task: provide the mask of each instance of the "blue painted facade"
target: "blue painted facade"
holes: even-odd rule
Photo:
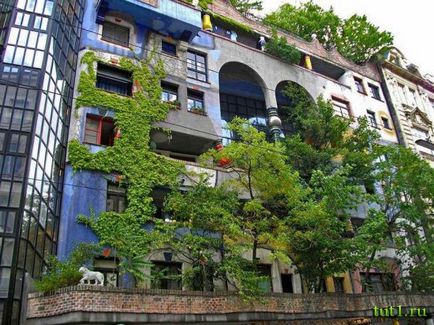
[[[87,1],[83,21],[83,29],[81,41],[81,48],[89,48],[115,54],[121,56],[132,57],[133,55],[130,49],[101,40],[101,35],[100,24],[97,23],[97,12],[95,9],[98,0],[93,0],[91,1]],[[134,26],[134,38],[130,40],[131,45],[137,45],[132,48],[135,54],[139,56],[143,55],[147,31],[148,29],[144,26],[136,23]]]
[[[136,23],[143,25],[154,31],[164,35],[169,35],[176,39],[181,39],[185,41],[191,41],[202,27],[201,11],[192,7],[170,0],[158,0],[156,6],[151,5],[139,0],[101,0],[97,2],[96,9],[99,23],[106,13],[110,11],[115,12],[121,12],[122,14],[131,16]]]
[[[93,214],[97,215],[106,210],[106,201],[107,181],[101,173],[88,171],[84,171],[74,172],[69,164],[65,170],[63,199],[62,206],[62,214],[59,237],[58,250],[58,257],[65,260],[69,255],[77,243],[83,242],[88,243],[94,243],[98,242],[96,235],[87,227],[81,224],[77,223],[77,216],[81,215],[89,216]]]
[[[81,50],[90,49],[120,56],[129,57],[137,56],[142,57],[146,56],[145,47],[149,30],[178,39],[190,41],[197,35],[202,26],[201,12],[195,8],[170,0],[159,0],[157,8],[138,0],[88,0],[85,5],[83,23],[83,28],[80,46]],[[106,211],[107,189],[107,183],[110,176],[95,171],[80,171],[74,172],[71,166],[67,164],[64,177],[64,190],[60,223],[58,250],[57,254],[60,259],[66,260],[78,242],[93,243],[98,242],[96,235],[87,227],[77,222],[77,216],[82,215],[89,216],[99,214]],[[126,23],[133,27],[130,39],[130,45],[134,53],[128,48],[105,41],[101,39],[102,24],[107,17],[119,17]],[[80,116],[79,125],[83,126],[86,122],[86,115],[90,114],[114,118],[114,112],[102,108],[82,107]],[[92,153],[104,150],[104,146],[87,145]],[[81,143],[84,139],[84,128],[80,127],[78,139]]]
[[[77,217],[81,214],[86,216],[97,215],[106,211],[106,207],[107,177],[102,173],[91,171],[84,171],[74,172],[69,164],[65,171],[64,183],[64,193],[62,205],[62,217],[60,223],[60,230],[58,252],[59,259],[66,259],[69,255],[77,243],[83,242],[90,243],[98,242],[96,235],[88,228],[83,225],[77,223]],[[85,114],[82,114],[80,118],[80,124],[85,125],[86,114],[90,114],[114,118],[114,112],[100,108],[86,107],[82,109]],[[104,146],[88,145],[90,151],[93,153],[104,150]],[[84,137],[84,128],[80,128],[79,140],[83,143]]]

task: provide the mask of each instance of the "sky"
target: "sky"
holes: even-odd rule
[[[434,75],[434,0],[414,0],[410,1],[398,0],[314,0],[312,1],[327,10],[332,5],[337,15],[344,19],[354,14],[362,15],[365,14],[370,22],[392,33],[394,37],[394,45],[403,52],[404,56],[411,62],[418,66],[422,74],[429,73]],[[281,4],[286,3],[296,5],[306,0],[263,0],[264,13],[271,12],[278,8]]]

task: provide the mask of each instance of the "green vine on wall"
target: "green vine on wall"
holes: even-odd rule
[[[154,218],[155,209],[152,203],[152,190],[158,186],[176,187],[178,183],[178,176],[182,170],[182,165],[158,155],[150,149],[150,134],[154,123],[165,119],[172,106],[161,101],[161,80],[165,75],[162,61],[156,58],[154,52],[145,60],[121,58],[118,64],[120,68],[132,73],[135,91],[132,96],[128,97],[106,92],[96,87],[96,75],[95,66],[96,62],[109,63],[92,52],[87,52],[80,62],[87,65],[87,70],[81,72],[78,89],[80,94],[76,102],[76,108],[87,107],[96,107],[113,111],[115,126],[121,130],[121,137],[114,140],[114,145],[96,153],[91,153],[88,148],[77,140],[72,140],[69,145],[69,159],[74,170],[90,170],[120,175],[122,185],[126,186],[128,206],[124,213],[107,212],[90,216],[79,216],[78,220],[92,229],[100,239],[101,244],[115,248],[118,256],[128,259],[145,255],[152,250],[162,246],[168,241],[171,233],[164,221]],[[144,224],[154,224],[153,231],[145,230]]]
[[[213,17],[213,19],[214,19],[234,28],[247,33],[251,34],[256,35],[255,31],[249,26],[243,23],[237,21],[231,18],[223,16],[209,10],[205,11],[205,12]]]

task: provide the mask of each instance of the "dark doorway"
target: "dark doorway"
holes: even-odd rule
[[[282,292],[285,293],[293,293],[292,275],[293,274],[281,274]]]

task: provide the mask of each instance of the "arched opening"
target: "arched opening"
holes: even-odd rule
[[[294,130],[293,123],[291,123],[291,111],[297,103],[301,100],[305,100],[313,102],[315,101],[305,88],[298,84],[292,81],[281,81],[277,86],[275,91],[277,104],[278,108],[278,114],[282,121],[282,131],[284,135],[291,134]],[[298,98],[294,98],[295,95]]]
[[[223,142],[226,142],[233,137],[225,127],[227,123],[237,116],[248,120],[258,129],[267,133],[267,114],[265,98],[263,90],[265,86],[263,81],[255,71],[249,67],[243,64],[235,62],[231,62],[225,64],[221,69],[219,73],[220,91],[220,100],[221,116],[223,128]]]

